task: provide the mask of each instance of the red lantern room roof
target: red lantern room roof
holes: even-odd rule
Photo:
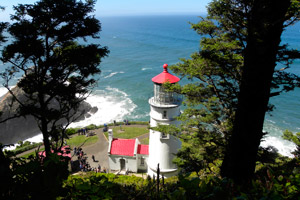
[[[166,64],[163,65],[164,70],[163,72],[156,76],[152,78],[152,81],[155,83],[162,84],[167,82],[171,83],[175,83],[180,81],[181,80],[177,77],[169,73],[167,69],[168,65]]]

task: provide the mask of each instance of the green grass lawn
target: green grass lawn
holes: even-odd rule
[[[70,148],[78,147],[87,146],[93,144],[95,144],[98,140],[99,139],[97,135],[87,137],[84,135],[78,135],[80,136],[75,136],[67,140],[67,144],[70,145]],[[31,155],[35,155],[35,151],[32,152],[24,155],[21,157],[27,158]],[[42,151],[45,149],[43,148],[42,148],[38,151]]]
[[[75,147],[79,147],[86,146],[96,143],[98,140],[99,139],[97,135],[87,137],[84,135],[78,135],[80,136],[75,136],[67,140],[67,144],[71,146],[70,147],[71,149]]]
[[[113,134],[115,138],[132,139],[150,132],[147,126],[143,127],[132,127],[122,126],[120,131],[120,127],[117,127],[113,128]],[[97,135],[87,137],[84,135],[80,135],[78,136],[74,136],[66,141],[69,146],[70,144],[70,148],[86,146],[93,144],[95,144],[98,140],[99,139]],[[149,138],[145,138],[140,141],[142,145],[143,144],[149,144]],[[21,157],[28,157],[35,154],[35,151],[30,153],[23,156]],[[109,133],[105,132],[105,135],[108,139],[108,134]],[[41,148],[40,151],[44,150],[45,149]]]
[[[147,138],[149,137],[145,138],[141,140],[140,139],[141,144],[149,145],[149,138]]]
[[[113,130],[113,137],[116,138],[130,139],[135,138],[139,136],[144,134],[149,133],[149,129],[146,127],[130,127],[122,126],[120,131],[120,127],[114,127]],[[109,133],[105,132],[105,135],[108,139],[108,134]]]
[[[35,156],[36,153],[35,150],[31,152],[20,157],[27,158],[32,155],[33,156]],[[39,151],[44,151],[45,150],[44,146],[43,148],[40,148]]]

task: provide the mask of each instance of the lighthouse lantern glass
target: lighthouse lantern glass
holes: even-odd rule
[[[162,84],[154,84],[154,101],[161,104],[177,104],[180,100],[177,94],[173,92],[168,92],[163,88]]]

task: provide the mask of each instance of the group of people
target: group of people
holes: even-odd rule
[[[82,149],[83,148],[78,148],[74,147],[73,152],[74,153],[73,156],[77,156],[78,161],[79,163],[79,167],[80,171],[88,171],[88,170],[90,167],[89,163],[87,162],[87,158],[84,153]],[[76,169],[77,168],[74,163],[75,162],[71,162],[71,165],[72,169]]]
[[[79,148],[74,147],[73,152],[74,152],[74,156],[75,154],[78,158],[78,160],[81,160],[83,158],[84,154],[83,150],[81,150],[83,149],[79,147]]]
[[[130,125],[128,120],[124,120],[123,123],[124,121],[124,125]]]
[[[79,170],[83,172],[93,171],[98,173],[103,172],[101,173],[106,173],[106,169],[104,167],[101,172],[101,167],[99,163],[97,167],[91,167],[91,166],[87,160],[87,156],[84,156],[85,154],[82,149],[82,148],[79,147],[79,148],[74,147],[73,152],[74,152],[74,156],[78,156],[77,157],[79,164]],[[93,162],[97,162],[94,155],[92,155]],[[72,168],[72,169],[76,168],[74,166],[74,162],[71,162]]]
[[[102,171],[101,172],[101,167],[99,163],[98,166],[99,167],[92,167],[88,170],[91,171],[93,171],[97,173],[101,173],[99,172],[103,173],[106,173],[106,169],[104,167]]]
[[[106,173],[106,169],[104,167],[102,171],[101,172],[101,167],[99,163],[97,167],[91,167],[91,166],[86,160],[86,157],[84,157],[85,159],[82,159],[80,162],[80,166],[79,164],[80,171],[85,172],[93,171],[97,173]]]
[[[78,135],[88,135],[88,130],[85,128],[80,129],[78,131]]]

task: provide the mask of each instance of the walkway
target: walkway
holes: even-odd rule
[[[93,132],[99,137],[98,141],[94,144],[82,147],[83,152],[85,153],[88,158],[87,159],[91,167],[98,167],[98,164],[100,164],[102,170],[105,166],[106,169],[109,169],[108,160],[108,142],[106,138],[103,133],[102,129],[97,129],[95,130],[90,130]],[[92,157],[93,154],[95,157],[95,161],[97,161],[98,162],[93,162]]]

